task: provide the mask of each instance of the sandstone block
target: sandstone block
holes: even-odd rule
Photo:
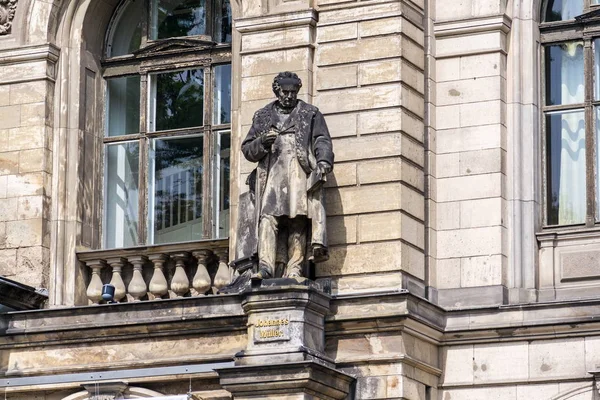
[[[48,168],[47,158],[46,155],[48,151],[44,149],[35,149],[31,150],[23,150],[19,152],[19,173],[23,173],[43,171],[50,172]]]
[[[326,188],[340,187],[347,186],[352,186],[356,185],[357,181],[357,167],[355,163],[336,163],[332,173],[327,177],[328,181],[325,185]]]
[[[403,43],[401,36],[390,36],[388,37],[379,37],[350,41],[331,43],[326,43],[319,46],[316,56],[317,65],[322,66],[364,61],[368,61],[385,58],[398,57],[402,56],[404,52],[400,47]],[[410,50],[414,52],[415,44]],[[411,52],[411,56],[415,55]]]
[[[435,156],[435,176],[438,178],[444,178],[458,176],[460,175],[460,158],[458,153],[450,153],[446,154],[439,154]]]
[[[16,258],[17,258],[16,254],[17,250],[15,249],[0,249],[0,275],[5,276],[13,279],[17,272],[16,269]]]
[[[0,107],[10,105],[10,86],[8,85],[0,85]]]
[[[311,56],[312,50],[307,48],[299,48],[280,51],[275,51],[243,55],[242,58],[242,77],[249,77],[263,75],[272,75],[272,79],[277,72],[286,71],[311,70],[313,57]]]
[[[398,84],[388,84],[369,87],[348,89],[337,91],[320,92],[315,99],[315,105],[324,113],[359,111],[360,110],[370,110],[376,108],[383,108],[403,105],[403,93],[405,90]]]
[[[357,216],[351,216],[347,217],[341,216],[327,218],[327,229],[329,245],[334,245],[356,243],[357,239]]]
[[[19,167],[19,153],[14,151],[12,152],[0,152],[0,175],[9,175],[18,173]]]
[[[351,23],[345,24],[339,24],[328,26],[323,26],[318,28],[317,33],[317,43],[323,43],[344,40],[356,39],[358,35],[358,24],[355,22]]]
[[[11,129],[8,132],[8,150],[14,151],[19,150],[43,148],[51,149],[50,138],[51,134],[46,126],[32,126],[30,127],[23,127]]]
[[[480,175],[466,176],[438,179],[437,192],[438,202],[444,202],[460,200],[468,200],[495,197],[499,197],[503,195],[502,185],[504,177],[502,173],[495,173],[491,174],[484,174]]]
[[[435,125],[438,132],[445,129],[458,128],[461,126],[460,117],[460,105],[451,105],[449,106],[440,106],[436,107],[436,114]]]
[[[587,371],[585,367],[585,350],[583,338],[575,338],[573,339],[558,339],[534,341],[529,346],[529,378],[555,378],[568,376],[573,378],[578,377],[582,378],[586,376]]]
[[[18,219],[27,219],[38,218],[43,217],[44,207],[44,196],[25,196],[8,200],[14,200],[17,204],[17,211]]]
[[[244,34],[242,37],[242,51],[251,51],[265,49],[273,49],[281,46],[300,45],[309,45],[311,42],[312,33],[311,32],[312,28],[309,26],[300,26],[302,27],[289,28],[278,30],[272,30],[249,34]]]
[[[50,88],[47,81],[41,81],[28,82],[10,85],[10,105],[29,103],[36,103],[45,101]]]
[[[456,230],[440,231],[437,232],[438,242],[438,259],[461,257],[485,256],[503,253],[503,242],[505,233],[503,227],[486,227],[484,228],[477,228]]]
[[[446,202],[444,203],[436,203],[436,218],[432,221],[435,221],[435,227],[438,231],[441,230],[457,229],[460,228],[461,219],[460,218],[460,202]]]
[[[361,21],[359,27],[360,37],[363,38],[373,36],[387,35],[401,33],[417,43],[418,45],[423,46],[424,44],[424,31],[401,16],[396,16],[394,17]]]
[[[453,36],[436,39],[436,54],[438,58],[449,57],[460,55],[472,55],[484,52],[488,52],[499,51],[506,48],[506,35],[499,31],[495,32],[489,32],[469,35]]]
[[[17,271],[16,275],[19,281],[34,287],[38,288],[42,287],[47,289],[49,282],[50,251],[47,247],[39,246],[20,248],[17,251]]]
[[[18,202],[17,198],[4,198],[0,200],[0,221],[11,221],[17,219],[17,206]]]
[[[355,65],[345,65],[347,66],[331,67],[321,67],[317,72],[317,90],[321,91],[322,90],[352,87],[356,87],[358,83],[357,66]]]
[[[467,79],[480,78],[490,76],[500,76],[506,79],[506,56],[498,51],[493,53],[472,55],[460,57],[460,79]]]
[[[504,279],[504,273],[506,266],[506,257],[499,255],[492,256],[470,257],[461,259],[461,268],[460,275],[461,287],[472,287],[496,285],[507,284],[506,279]]]
[[[460,171],[461,175],[480,174],[498,172],[504,172],[506,168],[506,152],[500,148],[496,148],[494,149],[489,149],[467,152],[462,152],[460,155]]]
[[[21,122],[21,107],[18,105],[14,105],[12,106],[4,106],[0,107],[0,114],[3,116],[0,120],[0,129],[4,129],[13,128],[19,127]]]
[[[489,226],[505,225],[506,201],[502,198],[497,197],[493,198],[460,201],[460,228],[469,228]]]
[[[4,64],[0,72],[0,83],[5,83],[3,82],[21,80],[25,76],[32,78],[37,77],[35,78],[44,79],[47,75],[48,63],[45,61],[34,61],[10,64]]]
[[[482,78],[458,80],[447,82],[441,82],[436,85],[436,105],[440,106],[496,100],[506,100],[506,82],[504,78],[496,76]]]
[[[550,383],[548,384],[540,384],[518,385],[517,387],[516,400],[529,400],[537,398],[551,398],[559,393],[559,384],[555,383]]]
[[[399,270],[401,267],[401,244],[398,240],[393,242],[379,242],[355,245],[335,246],[330,248],[330,259],[327,261],[316,266],[316,273],[317,277],[335,276]]]
[[[388,213],[383,213],[363,215],[359,215],[359,235],[361,243],[373,241],[378,241],[398,239],[402,239],[422,249],[424,248],[424,223],[399,212],[390,212]]]
[[[447,153],[463,151],[475,151],[502,147],[503,139],[506,135],[506,128],[500,125],[496,124],[494,125],[478,126],[453,129],[438,130],[436,140],[436,149],[438,154],[442,154]],[[438,109],[438,117],[439,115],[439,107]]]
[[[31,246],[41,246],[44,234],[44,226],[42,218],[35,218],[35,219],[16,221],[10,221],[6,223],[6,246],[9,248],[13,248]]]
[[[473,372],[473,365],[474,351],[472,345],[460,345],[456,346],[444,347],[441,349],[442,361],[441,367],[442,371],[441,381],[444,385],[461,384],[472,384],[474,379]],[[487,399],[487,397],[480,397],[476,399]]]
[[[437,82],[440,83],[457,80],[461,78],[460,73],[461,72],[460,65],[461,60],[459,56],[455,58],[448,58],[436,60],[435,65]]]
[[[337,162],[361,160],[372,158],[398,156],[405,152],[403,145],[409,141],[398,134],[381,134],[381,135],[347,138],[334,139],[333,142]]]
[[[328,115],[326,118],[327,125],[331,136],[333,138],[345,137],[350,136],[356,136],[357,132],[357,121],[358,115],[355,113],[347,113],[343,114],[338,114]]]
[[[21,175],[8,175],[8,197],[33,196],[49,193],[48,186],[50,183],[48,174],[41,172],[34,173],[30,173]]]
[[[350,7],[325,11],[321,11],[319,17],[319,23],[322,24],[347,23],[353,21],[361,21],[393,16],[394,15],[400,15],[403,9],[401,2],[395,2],[393,3],[365,3],[358,7]]]
[[[436,263],[435,272],[435,277],[434,284],[437,289],[441,289],[456,288],[460,287],[460,259],[456,258],[451,259],[438,259]]]
[[[51,115],[51,104],[47,104],[45,101],[41,103],[29,103],[14,107],[20,107],[20,126],[22,127],[41,126],[45,125],[52,126]]]
[[[4,222],[0,222],[0,248],[5,248],[6,246],[6,223]],[[0,273],[1,275],[1,271]]]
[[[358,130],[359,134],[364,135],[368,134],[401,131],[412,137],[418,141],[423,143],[423,138],[424,128],[422,120],[407,113],[400,112],[395,108],[372,111],[366,111],[358,113]]]
[[[0,199],[3,199],[7,197],[8,183],[8,176],[4,176],[0,175]]]
[[[345,215],[384,211],[401,209],[402,200],[401,184],[386,184],[370,185],[358,187],[350,187],[335,189],[329,189],[326,191],[327,197],[327,215]]]
[[[424,191],[424,174],[423,170],[408,162],[398,157],[385,159],[368,161],[362,162],[358,164],[358,179],[360,184],[378,183],[396,181],[402,181],[412,186],[421,191]]]

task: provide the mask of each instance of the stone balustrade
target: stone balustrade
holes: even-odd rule
[[[222,288],[231,282],[233,271],[228,265],[228,248],[229,240],[202,241],[171,245],[144,246],[122,249],[83,251],[76,253],[87,279],[86,293],[90,304],[98,304],[102,302],[102,286],[109,283],[115,287],[114,302],[126,302],[216,294]]]

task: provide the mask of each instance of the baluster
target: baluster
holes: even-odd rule
[[[175,261],[176,265],[176,269],[171,282],[171,291],[174,292],[177,297],[182,297],[189,291],[190,283],[185,271],[185,264],[186,260],[190,257],[190,254],[186,252],[182,252],[180,253],[172,254],[171,256]]]
[[[148,257],[154,263],[154,271],[149,286],[149,292],[153,295],[155,299],[160,299],[164,295],[168,293],[168,284],[163,271],[164,264],[169,257],[165,254],[153,254]]]
[[[207,260],[211,253],[209,250],[202,250],[191,253],[197,260],[198,267],[192,283],[193,287],[199,295],[205,295],[207,291],[211,288],[211,279],[206,266]]]
[[[88,286],[86,292],[88,299],[94,304],[98,304],[102,298],[102,288],[103,284],[100,275],[101,270],[106,264],[104,260],[94,260],[86,263],[88,267],[92,269],[92,275]]]
[[[142,275],[142,268],[144,264],[148,261],[147,257],[143,256],[132,256],[128,257],[128,261],[133,264],[133,275],[128,287],[128,293],[133,297],[134,301],[140,301],[141,298],[147,294],[147,287]]]
[[[124,282],[122,278],[122,270],[123,266],[127,263],[127,259],[120,257],[115,258],[107,259],[107,263],[111,266],[113,274],[110,282],[115,288],[114,300],[119,302],[125,297],[126,293],[126,288]]]
[[[214,279],[213,286],[213,293],[217,295],[217,291],[229,284],[231,280],[231,275],[227,264],[228,260],[228,249],[219,249],[215,251],[215,253],[219,260],[219,265]]]

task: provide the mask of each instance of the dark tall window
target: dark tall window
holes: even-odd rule
[[[108,34],[104,64],[106,91],[104,150],[104,207],[103,242],[105,248],[125,247],[143,244],[171,243],[228,236],[229,206],[229,170],[231,74],[231,12],[228,0],[131,0],[122,4],[113,21]]]
[[[598,76],[600,69],[600,0],[547,0],[542,14],[543,20],[540,26],[543,57],[543,125],[545,134],[544,149],[545,176],[544,177],[546,226],[582,225],[593,226],[600,221],[600,189],[598,169],[599,143],[598,137],[599,123],[600,89]]]

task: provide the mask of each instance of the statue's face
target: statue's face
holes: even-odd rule
[[[296,106],[297,100],[297,96],[299,89],[296,85],[290,84],[282,84],[277,92],[277,97],[280,104],[285,108],[292,108]]]

